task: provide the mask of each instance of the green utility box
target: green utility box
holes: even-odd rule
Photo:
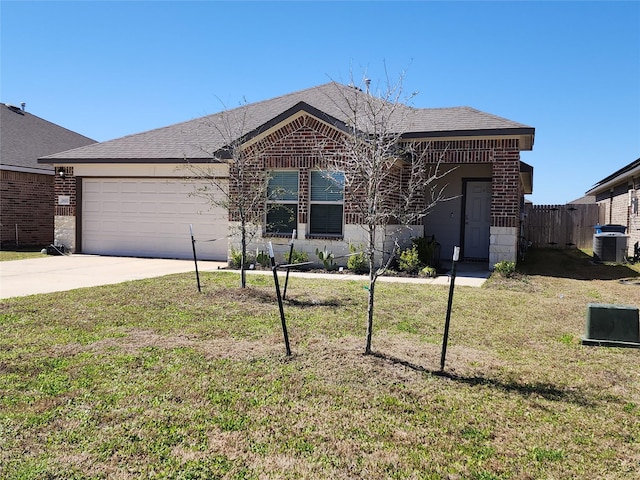
[[[640,348],[640,329],[639,310],[637,307],[590,303],[587,308],[585,335],[582,340],[582,344],[586,345],[607,346]]]

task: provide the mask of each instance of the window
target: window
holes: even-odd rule
[[[344,173],[340,172],[312,171],[311,176],[310,208],[309,231],[310,235],[337,236],[343,236],[344,177]]]
[[[297,227],[298,197],[298,171],[276,171],[271,173],[271,177],[269,180],[267,192],[267,204],[266,225],[265,232],[268,234],[276,234],[291,235]]]

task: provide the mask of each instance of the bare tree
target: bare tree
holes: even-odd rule
[[[377,278],[391,265],[399,247],[398,240],[401,231],[411,225],[419,225],[432,207],[444,198],[444,188],[436,182],[448,172],[439,173],[439,162],[429,163],[429,143],[413,141],[403,138],[403,134],[410,125],[417,111],[403,102],[402,75],[395,84],[387,80],[383,90],[374,94],[370,92],[370,80],[363,80],[365,91],[355,86],[351,89],[336,88],[331,100],[346,119],[346,130],[337,153],[329,154],[321,146],[319,155],[328,172],[326,177],[342,183],[344,188],[345,204],[357,218],[365,232],[366,242],[363,249],[369,268],[367,327],[365,353],[370,355],[373,330],[375,291]]]
[[[189,163],[188,168],[194,179],[201,180],[194,189],[193,195],[203,198],[213,207],[221,207],[227,211],[231,225],[230,236],[240,236],[240,256],[241,288],[246,288],[247,245],[259,230],[264,221],[269,175],[265,169],[258,149],[246,144],[248,134],[256,127],[252,124],[249,106],[244,104],[238,108],[224,111],[211,117],[207,117],[206,125],[213,138],[204,144],[212,142],[214,150],[206,152],[211,158],[210,162],[203,164]],[[228,175],[220,175],[220,165],[227,165]]]

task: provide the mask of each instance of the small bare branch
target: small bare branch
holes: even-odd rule
[[[379,275],[389,268],[399,248],[398,239],[400,231],[414,225],[418,225],[436,203],[445,199],[445,187],[436,186],[448,172],[440,172],[444,151],[436,163],[429,162],[429,144],[405,140],[403,134],[416,111],[402,102],[404,71],[394,83],[387,74],[385,88],[373,94],[367,81],[365,91],[354,85],[352,89],[336,88],[335,95],[329,95],[329,99],[346,120],[348,132],[341,137],[341,149],[330,154],[321,144],[318,149],[319,167],[331,172],[344,172],[345,204],[359,217],[358,222],[366,232],[365,255],[369,262],[369,299],[366,353],[371,353],[371,336],[372,332],[375,283]],[[387,250],[389,244],[394,246]]]
[[[239,235],[241,246],[241,287],[246,287],[245,267],[248,243],[260,230],[264,222],[269,175],[264,169],[260,152],[244,145],[247,136],[254,127],[251,120],[249,108],[244,104],[237,109],[223,111],[207,121],[206,128],[216,140],[212,151],[206,151],[211,159],[209,163],[186,163],[194,184],[193,195],[203,198],[213,207],[220,207],[228,211],[229,220],[238,224],[232,235]],[[219,170],[222,165],[228,169],[228,175],[220,175]]]

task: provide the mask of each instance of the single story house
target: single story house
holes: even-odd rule
[[[0,102],[0,242],[3,247],[12,246],[45,246],[53,242],[54,234],[54,166],[37,162],[39,157],[91,144],[96,142],[91,139],[45,120],[26,111],[24,102],[20,107]]]
[[[595,201],[600,207],[600,216],[603,222],[607,224],[623,225],[627,228],[626,232],[629,237],[627,244],[628,249],[627,256],[633,256],[635,243],[640,241],[640,211],[638,203],[640,196],[640,157],[632,162],[599,181],[585,195],[595,196]]]
[[[347,252],[349,243],[363,242],[365,237],[347,195],[321,199],[314,198],[314,184],[320,184],[318,142],[330,142],[337,135],[349,135],[349,120],[345,114],[350,99],[369,94],[351,86],[331,82],[326,84],[189,121],[44,157],[39,162],[55,166],[56,175],[55,240],[73,251],[93,254],[185,258],[192,256],[189,228],[192,224],[200,258],[227,261],[231,247],[238,245],[236,237],[228,240],[228,231],[235,221],[223,208],[213,208],[193,193],[190,166],[211,164],[213,154],[222,150],[227,142],[221,132],[231,126],[227,122],[243,122],[242,145],[260,151],[260,165],[280,180],[297,183],[297,193],[288,200],[295,212],[292,224],[296,230],[296,249],[308,252],[311,260],[315,259],[315,249],[326,247],[337,255]],[[456,167],[441,180],[448,201],[437,204],[421,225],[413,226],[402,240],[407,244],[410,236],[433,235],[441,245],[442,260],[450,259],[454,246],[460,246],[462,259],[488,262],[489,267],[502,260],[516,261],[524,195],[532,192],[533,168],[520,160],[520,152],[533,150],[535,128],[468,107],[420,109],[402,105],[403,121],[399,126],[402,141],[429,145],[431,162],[441,161],[443,169]],[[249,248],[263,247],[267,238],[278,251],[284,251],[291,236],[273,235],[264,225]],[[221,161],[214,166],[220,179],[229,175],[229,164]],[[331,225],[322,224],[314,211],[330,213]]]

